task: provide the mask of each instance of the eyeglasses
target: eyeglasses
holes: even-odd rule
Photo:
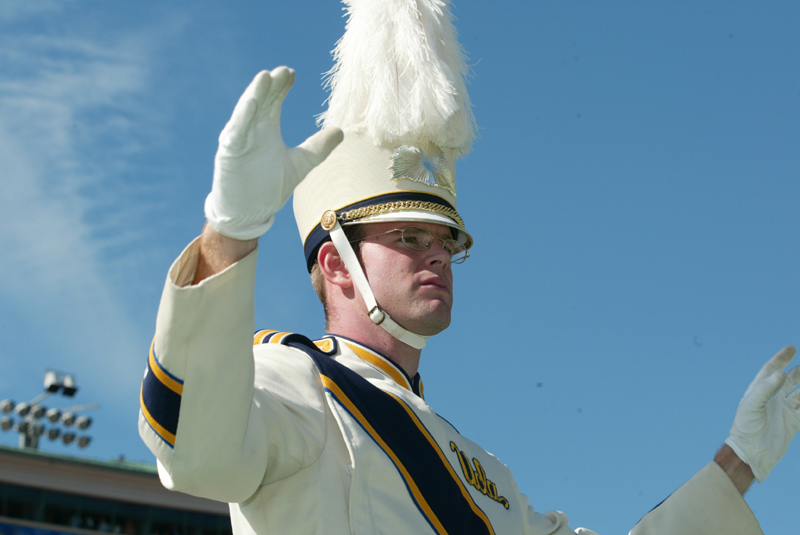
[[[425,229],[412,226],[402,228],[390,230],[382,233],[364,237],[350,242],[353,243],[395,232],[401,232],[401,240],[406,247],[415,250],[426,250],[430,248],[434,239],[441,242],[444,250],[450,255],[450,260],[452,264],[462,264],[470,255],[464,245],[455,240],[438,238]]]

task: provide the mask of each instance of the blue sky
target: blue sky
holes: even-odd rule
[[[565,510],[573,524],[606,534],[622,533],[709,460],[726,436],[739,398],[765,359],[787,343],[800,344],[797,205],[800,198],[800,4],[792,1],[755,2],[729,1],[631,2],[464,0],[455,3],[456,22],[474,70],[470,89],[481,137],[459,167],[459,210],[476,240],[472,259],[458,268],[454,326],[428,344],[421,367],[429,403],[461,431],[506,462],[537,510]],[[313,131],[325,97],[320,75],[331,67],[330,51],[345,27],[338,2],[193,1],[117,3],[83,0],[6,0],[0,4],[0,194],[4,227],[0,235],[0,397],[23,401],[38,394],[45,367],[76,373],[81,387],[74,403],[98,402],[91,446],[83,451],[45,442],[43,450],[102,458],[153,459],[136,435],[138,388],[168,265],[201,228],[218,136],[241,92],[260,69],[286,64],[297,70],[297,81],[283,109],[286,143],[297,144]],[[258,274],[257,326],[322,335],[322,314],[306,276],[296,228],[288,208],[264,239]],[[794,502],[800,487],[800,445],[795,444],[773,474],[747,496],[766,533],[795,532]],[[15,445],[16,436],[6,431],[0,441]]]

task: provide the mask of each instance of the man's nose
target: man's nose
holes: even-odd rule
[[[440,262],[445,265],[450,263],[451,257],[448,251],[444,247],[444,240],[434,237],[428,252],[430,256],[429,261],[432,265],[437,262]]]

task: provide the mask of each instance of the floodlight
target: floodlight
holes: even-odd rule
[[[86,429],[91,425],[92,421],[91,417],[85,416],[81,416],[76,418],[75,422],[75,426],[81,429]]]
[[[46,371],[44,378],[44,390],[55,394],[62,386],[57,373],[53,371]]]
[[[12,428],[14,424],[14,422],[12,418],[8,416],[3,416],[0,420],[0,427],[4,431],[6,431]]]
[[[76,432],[89,428],[93,422],[92,418],[81,414],[86,411],[100,406],[96,403],[49,409],[41,404],[47,398],[54,394],[60,393],[68,397],[74,396],[78,389],[75,375],[53,370],[44,370],[44,391],[27,402],[17,403],[9,399],[0,400],[0,431],[15,430],[19,435],[19,447],[38,449],[40,437],[47,436],[52,442],[60,438],[66,446],[74,442],[84,449],[93,441],[90,437],[78,437]]]
[[[78,389],[76,385],[74,376],[68,374],[63,376],[62,382],[63,390],[62,392],[64,396],[72,397]]]

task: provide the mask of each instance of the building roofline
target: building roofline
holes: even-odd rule
[[[37,449],[29,448],[19,448],[0,444],[0,454],[5,453],[16,455],[31,457],[36,457],[53,461],[121,471],[124,472],[157,475],[157,468],[155,463],[150,463],[139,461],[117,460],[110,460],[104,461],[96,459],[83,458],[67,455],[41,451]]]
[[[85,459],[27,449],[0,446],[0,483],[41,489],[128,503],[222,515],[228,514],[228,505],[218,502],[166,489],[159,480],[156,467],[147,463],[123,461],[101,461]]]

